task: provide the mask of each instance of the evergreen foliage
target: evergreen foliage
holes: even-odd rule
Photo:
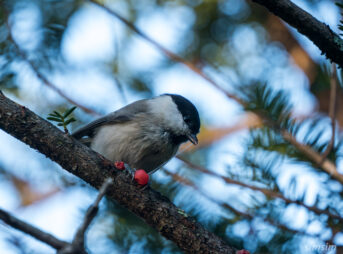
[[[314,241],[320,245],[334,242],[334,236],[342,233],[342,222],[325,214],[318,214],[305,208],[302,204],[324,210],[343,218],[343,190],[340,184],[285,139],[282,134],[283,130],[289,132],[301,143],[307,145],[320,154],[326,150],[331,137],[331,124],[326,113],[318,112],[300,121],[291,102],[301,85],[290,93],[286,91],[281,72],[285,70],[298,78],[298,71],[290,62],[291,54],[289,46],[272,40],[272,30],[268,21],[269,13],[244,0],[216,1],[185,0],[177,1],[132,1],[102,1],[115,10],[122,10],[128,20],[146,32],[158,32],[158,24],[152,29],[147,20],[151,17],[164,17],[165,22],[175,23],[178,30],[178,36],[163,27],[167,36],[176,37],[175,42],[168,46],[176,53],[219,80],[226,79],[224,86],[228,87],[245,102],[243,112],[255,112],[262,120],[262,125],[245,133],[234,133],[212,145],[182,155],[189,160],[236,181],[275,192],[295,202],[291,203],[243,186],[225,183],[223,179],[205,174],[176,160],[167,168],[193,183],[198,190],[174,180],[161,170],[153,177],[152,187],[167,197],[190,216],[239,249],[247,248],[253,253],[302,253],[302,246]],[[92,117],[71,106],[65,99],[55,99],[19,53],[9,35],[7,19],[14,30],[14,37],[26,55],[49,79],[61,85],[65,83],[64,77],[69,77],[75,81],[86,76],[91,84],[95,76],[104,83],[95,78],[98,87],[106,86],[108,80],[113,83],[113,93],[106,102],[123,102],[123,92],[131,95],[130,100],[156,95],[167,82],[161,78],[165,74],[173,77],[176,89],[181,81],[180,75],[188,72],[160,52],[156,53],[158,59],[151,65],[148,59],[141,59],[134,47],[141,38],[123,25],[114,24],[116,48],[105,56],[86,57],[73,61],[66,56],[65,44],[75,29],[85,33],[98,16],[86,28],[75,25],[80,17],[92,9],[99,16],[100,10],[88,2],[76,0],[44,1],[4,0],[0,5],[0,89],[26,103],[68,132],[67,128],[77,118],[79,123],[88,122]],[[106,202],[106,206],[88,233],[95,237],[87,241],[91,253],[123,253],[181,253],[175,245],[161,236],[143,221],[117,204]],[[37,181],[50,182],[65,190],[79,190],[88,193],[90,189],[56,169],[49,177],[36,170]],[[307,92],[312,96],[323,95],[329,88],[329,74],[315,62],[315,78]],[[102,107],[102,99],[92,101],[100,89],[86,87],[83,79],[78,87],[71,81],[65,91],[81,90],[80,95],[88,95],[89,105],[99,107],[100,112],[107,112],[114,109]],[[337,131],[336,140],[327,158],[338,166],[342,164],[342,135]],[[28,30],[31,36],[20,38],[15,23],[26,15],[36,17]],[[216,101],[209,98],[198,103],[201,111],[206,113]],[[54,166],[40,158],[37,164],[42,165],[45,171]],[[205,129],[213,117],[210,113],[201,120]],[[11,244],[18,250],[29,244],[22,240],[21,244]],[[189,87],[196,93],[199,87],[191,81]],[[227,143],[238,136],[242,137],[228,148]],[[207,63],[217,66],[218,71],[208,70]],[[7,173],[15,169],[0,162]],[[106,244],[95,249],[96,243],[105,239]],[[231,112],[224,112],[221,118],[228,119]],[[307,1],[314,5],[322,1]],[[319,232],[313,229],[316,225],[320,228]],[[343,31],[342,21],[338,28]],[[301,220],[302,226],[294,225]],[[248,84],[241,87],[233,84]],[[151,50],[144,46],[142,50]],[[116,22],[111,17],[109,22]],[[336,4],[343,9],[341,3]]]

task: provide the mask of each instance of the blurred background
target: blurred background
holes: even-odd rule
[[[166,93],[180,94],[192,101],[199,110],[202,126],[197,147],[187,144],[181,148],[179,156],[220,176],[215,176],[201,172],[178,158],[173,159],[152,177],[152,187],[167,196],[179,207],[235,247],[257,253],[336,253],[343,244],[342,221],[319,211],[325,211],[342,218],[343,200],[342,185],[298,153],[271,130],[262,126],[259,120],[204,79],[180,63],[175,62],[112,15],[93,3],[79,0],[1,0],[0,9],[0,88],[6,96],[27,107],[43,118],[55,110],[62,112],[76,104],[78,108],[72,114],[78,120],[68,127],[71,131],[101,115],[111,112],[133,101]],[[222,88],[234,94],[251,93],[256,86],[273,91],[271,96],[277,94],[299,124],[296,136],[299,141],[307,143],[322,152],[331,138],[331,123],[328,114],[330,95],[330,63],[313,43],[259,5],[243,0],[98,0],[103,4],[124,17],[156,42],[196,66],[218,83]],[[96,190],[65,171],[58,165],[14,138],[0,130],[0,207],[20,218],[64,240],[71,240],[87,208],[95,200]],[[164,238],[137,217],[113,202],[103,200],[99,214],[88,232],[87,245],[91,253],[181,253],[177,246]],[[55,253],[54,249],[0,222],[0,254],[28,253]],[[331,0],[295,0],[294,2],[338,33],[341,9]],[[340,87],[337,93],[337,129],[335,145],[329,155],[343,174],[340,144],[340,131],[343,124],[342,91]],[[248,186],[256,186],[280,194],[292,202],[270,196]],[[238,182],[228,184],[221,176],[228,177]],[[193,184],[187,186],[182,179],[186,179]]]

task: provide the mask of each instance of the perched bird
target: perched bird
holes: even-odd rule
[[[198,142],[197,137],[200,127],[200,121],[198,112],[195,106],[188,100],[182,96],[173,94],[163,94],[163,95],[149,99],[140,100],[130,104],[116,111],[98,119],[77,130],[72,136],[80,140],[111,161],[123,161],[133,168],[139,169],[143,169],[150,174],[162,166],[175,155],[181,143],[190,140],[195,146]],[[81,138],[88,136],[88,138],[83,139]]]

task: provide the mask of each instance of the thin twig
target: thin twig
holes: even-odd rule
[[[94,115],[100,115],[99,113],[77,102],[68,96],[59,88],[54,84],[48,80],[46,76],[42,73],[33,61],[29,59],[26,53],[22,50],[13,37],[11,27],[9,23],[8,19],[6,19],[6,24],[8,31],[8,37],[14,46],[16,50],[20,56],[31,68],[37,77],[48,87],[53,90],[62,97],[72,104],[76,105],[78,107],[87,113]]]
[[[183,177],[177,174],[164,169],[164,171],[167,175],[171,176],[174,180],[184,185],[192,188],[212,202],[213,202],[226,209],[227,209],[240,216],[252,220],[257,217],[255,216],[257,215],[252,215],[246,212],[245,212],[238,210],[229,204],[215,199],[204,192],[197,187],[194,183]],[[287,226],[283,224],[281,224],[269,218],[262,218],[264,221],[270,224],[283,230],[291,232],[293,234],[299,234],[310,237],[319,237],[319,235],[311,235],[304,231],[296,230],[292,229]]]
[[[161,45],[149,37],[141,31],[134,25],[116,12],[110,9],[103,4],[99,3],[95,0],[87,0],[102,8],[109,13],[117,18],[134,31],[144,39],[148,41],[162,52],[171,59],[178,62],[183,64],[202,77],[206,80],[216,88],[221,91],[229,98],[234,100],[243,106],[247,103],[235,95],[230,93],[221,87],[201,70],[194,65],[190,62],[185,60],[179,56],[165,48]],[[336,166],[330,160],[326,159],[321,163],[321,155],[310,147],[299,142],[286,130],[279,130],[285,139],[306,155],[310,159],[314,162],[326,172],[341,183],[343,184],[343,175],[338,172]],[[263,120],[267,117],[262,116]],[[257,114],[260,118],[262,115]]]
[[[0,219],[10,226],[19,230],[45,243],[49,245],[57,250],[61,249],[68,244],[67,242],[60,240],[52,235],[41,230],[15,217],[10,214],[2,209],[0,209]]]
[[[98,211],[100,202],[105,195],[109,188],[113,183],[113,179],[111,178],[107,178],[104,183],[101,187],[100,189],[97,197],[93,204],[89,207],[84,218],[84,220],[82,224],[78,230],[73,241],[78,241],[78,238],[83,240],[84,238],[85,233],[90,224],[95,217]]]
[[[317,152],[310,147],[301,143],[297,141],[295,137],[290,134],[287,130],[281,130],[281,135],[282,133],[283,138],[295,147],[306,156],[310,159],[321,168],[328,174],[332,177],[338,181],[343,184],[343,175],[338,172],[335,164],[330,160],[326,159],[322,162],[322,156]]]
[[[183,64],[187,67],[210,83],[219,90],[223,92],[227,96],[240,104],[244,104],[244,103],[240,98],[235,95],[230,93],[224,89],[219,85],[212,79],[201,70],[192,63],[184,59],[171,51],[167,49],[157,42],[151,38],[139,29],[133,24],[115,11],[107,7],[103,4],[98,2],[95,0],[87,0],[89,1],[105,10],[105,11],[114,16],[135,32],[144,39],[153,45],[162,52],[168,57],[172,60]]]
[[[110,188],[107,194],[111,200],[114,200],[146,221],[146,223],[152,226],[166,238],[176,243],[179,248],[186,253],[196,249],[198,254],[205,253],[233,253],[234,248],[226,243],[220,238],[203,227],[200,223],[196,222],[191,218],[186,218],[181,214],[177,214],[177,207],[173,204],[165,197],[150,187],[144,191],[137,191],[137,186],[133,185],[130,176],[115,169],[114,164],[103,158],[97,153],[66,135],[47,121],[41,118],[28,109],[21,106],[5,97],[0,96],[0,128],[9,134],[25,143],[60,164],[64,169],[88,183],[96,188],[100,188],[107,177],[114,178],[115,188]],[[185,238],[193,240],[185,242]]]
[[[285,140],[291,144],[302,153],[315,164],[333,178],[343,184],[343,175],[338,172],[335,164],[330,160],[326,158],[323,161],[322,155],[311,147],[298,141],[287,129],[281,128],[277,123],[272,120],[262,112],[256,111],[254,113],[263,120],[266,125],[280,133]]]
[[[109,188],[113,183],[113,179],[111,178],[107,178],[104,182],[100,189],[96,199],[93,204],[89,207],[84,217],[83,223],[82,223],[77,231],[71,244],[69,244],[57,253],[60,254],[86,254],[87,252],[85,248],[85,234],[89,226],[97,214],[99,208],[99,204],[102,199],[105,195]]]
[[[334,146],[335,138],[335,134],[336,120],[335,122],[336,115],[337,87],[338,86],[337,81],[337,77],[336,64],[332,62],[332,69],[330,81],[330,88],[331,88],[330,92],[330,96],[329,115],[331,120],[332,132],[331,138],[329,143],[326,149],[322,155],[322,162],[326,159],[329,154]]]
[[[264,123],[269,127],[279,132],[285,140],[291,144],[302,153],[315,164],[333,178],[343,184],[343,174],[339,173],[335,164],[331,160],[327,159],[322,160],[322,155],[311,147],[298,141],[287,129],[282,128],[276,123],[263,113],[259,112],[254,112],[257,116],[264,120]]]
[[[326,210],[320,209],[314,206],[309,206],[300,201],[296,200],[295,201],[288,198],[287,198],[280,193],[268,189],[255,186],[240,182],[241,181],[234,180],[228,177],[222,176],[215,172],[201,166],[195,164],[191,162],[180,156],[175,156],[189,167],[197,170],[208,175],[214,176],[221,179],[227,183],[236,185],[251,189],[257,191],[261,192],[265,195],[272,198],[276,198],[280,199],[284,201],[288,204],[292,203],[295,204],[300,205],[313,212],[317,214],[317,215],[321,215],[324,214],[333,219],[335,219],[339,220],[343,223],[343,219],[340,215],[333,214]]]

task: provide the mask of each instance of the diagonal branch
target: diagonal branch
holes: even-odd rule
[[[335,62],[342,68],[343,66],[343,40],[335,33],[331,30],[329,26],[322,22],[321,22],[304,10],[299,7],[295,4],[288,0],[251,0],[254,2],[259,4],[263,6],[273,13],[298,30],[302,34],[309,38],[321,51],[328,58]]]
[[[336,219],[342,222],[343,222],[343,218],[341,216],[334,214],[331,213],[327,210],[320,209],[314,206],[311,206],[307,205],[300,201],[296,200],[292,200],[282,195],[281,193],[273,191],[269,189],[259,187],[251,185],[220,175],[217,173],[201,166],[195,164],[180,156],[175,156],[189,167],[196,170],[208,175],[214,176],[221,179],[227,183],[236,185],[256,191],[258,191],[262,193],[267,196],[275,199],[276,198],[283,200],[285,203],[290,204],[295,204],[300,205],[313,212],[318,215],[320,215],[324,214],[333,219]]]
[[[73,241],[74,242],[82,242],[83,244],[85,233],[93,219],[94,219],[98,211],[100,202],[105,195],[109,188],[112,187],[113,180],[111,178],[107,178],[103,184],[100,189],[97,197],[93,204],[89,207],[86,213],[84,220],[82,224],[78,230]]]
[[[239,216],[252,220],[258,216],[258,215],[254,214],[254,215],[251,214],[237,209],[225,202],[222,202],[215,199],[203,191],[198,188],[194,183],[183,177],[175,173],[169,172],[171,171],[164,170],[165,173],[170,176],[176,181],[184,185],[192,188],[212,202],[213,202],[219,205],[224,208],[229,210]],[[285,225],[277,222],[269,218],[262,218],[265,222],[271,225],[279,228],[285,231],[292,232],[290,233],[303,235],[309,237],[314,237],[319,238],[319,234],[309,234],[305,231],[292,229]]]
[[[54,84],[48,80],[48,79],[39,69],[33,61],[29,59],[27,55],[20,47],[13,37],[11,27],[8,21],[9,20],[6,20],[6,24],[8,31],[8,39],[11,41],[20,57],[29,65],[37,77],[48,87],[53,90],[58,94],[65,99],[70,103],[77,106],[85,112],[94,115],[99,115],[99,113],[79,103],[67,95],[59,88]]]
[[[41,230],[17,218],[2,209],[0,209],[0,219],[4,221],[7,224],[41,241],[49,245],[58,250],[63,248],[68,243],[58,239],[52,235]]]
[[[153,45],[162,52],[173,61],[181,63],[197,74],[203,78],[219,90],[223,92],[227,96],[240,104],[244,103],[240,98],[224,89],[212,79],[201,70],[192,63],[186,60],[169,50],[164,47],[139,29],[133,24],[129,21],[120,15],[120,14],[104,5],[96,0],[87,0],[101,8],[118,19],[144,39]]]
[[[57,254],[87,254],[87,251],[85,250],[84,241],[85,233],[91,222],[95,217],[98,211],[98,207],[101,200],[104,196],[113,182],[112,178],[107,178],[103,184],[100,189],[97,197],[93,204],[89,207],[84,218],[83,222],[74,237],[72,243],[65,242],[58,239],[52,235],[41,230],[13,216],[9,213],[5,211],[0,208],[0,220],[2,220],[7,224],[45,243],[58,250]]]
[[[65,134],[48,122],[38,116],[28,109],[15,103],[0,93],[0,128],[11,135],[37,150],[59,164],[69,172],[82,179],[94,187],[99,188],[108,177],[112,178],[115,188],[110,188],[108,192],[108,197],[137,215],[143,219],[150,225],[160,232],[160,234],[173,241],[185,252],[208,253],[225,253],[230,254],[235,252],[234,248],[228,245],[220,238],[207,230],[193,219],[180,214],[178,208],[174,205],[165,197],[156,191],[150,188],[140,192],[138,187],[132,183],[130,175],[124,172],[116,170],[113,163],[103,158],[98,154],[71,137]]]
[[[323,162],[322,156],[317,152],[310,147],[297,141],[295,137],[290,134],[287,130],[281,130],[281,135],[282,133],[283,138],[295,147],[301,152],[314,162],[315,164],[332,177],[338,181],[342,184],[343,184],[343,175],[338,172],[335,164],[330,160],[326,159]]]
[[[323,159],[322,155],[311,147],[298,141],[288,130],[279,126],[276,122],[271,119],[263,112],[255,110],[254,113],[263,120],[266,125],[271,128],[280,133],[284,139],[292,145],[302,153],[319,168],[321,169],[333,178],[343,184],[343,174],[339,173],[335,164],[330,160],[326,158]]]
[[[234,100],[243,106],[245,106],[246,102],[237,96],[228,92],[220,86],[200,69],[190,62],[189,62],[172,52],[165,48],[141,31],[133,24],[123,17],[116,12],[112,10],[96,0],[87,0],[102,8],[110,14],[117,18],[143,38],[149,42],[171,59],[175,61],[183,64],[206,80],[216,88],[221,91],[229,98]],[[337,180],[343,184],[343,175],[338,172],[336,166],[336,165],[326,158],[323,162],[321,159],[321,155],[310,147],[299,142],[286,130],[279,130],[286,141],[287,140],[289,142],[327,173]],[[270,119],[266,119],[266,117],[262,115],[255,112],[260,118],[270,122]],[[278,1],[269,0],[265,3],[276,2],[290,2],[286,0]],[[341,42],[341,39],[334,37],[336,41]],[[316,20],[316,25],[318,22],[323,25],[323,24]],[[293,4],[291,8],[295,8]],[[272,127],[275,124],[271,123]],[[310,14],[304,12],[308,15]],[[328,30],[327,26],[325,26]]]
[[[107,178],[100,188],[99,192],[96,199],[92,205],[88,208],[84,218],[83,222],[77,231],[71,244],[66,245],[63,249],[59,250],[57,254],[87,254],[87,252],[85,248],[85,234],[88,228],[95,217],[96,216],[99,209],[99,204],[103,197],[104,197],[108,190],[112,185],[113,181],[111,178]]]

